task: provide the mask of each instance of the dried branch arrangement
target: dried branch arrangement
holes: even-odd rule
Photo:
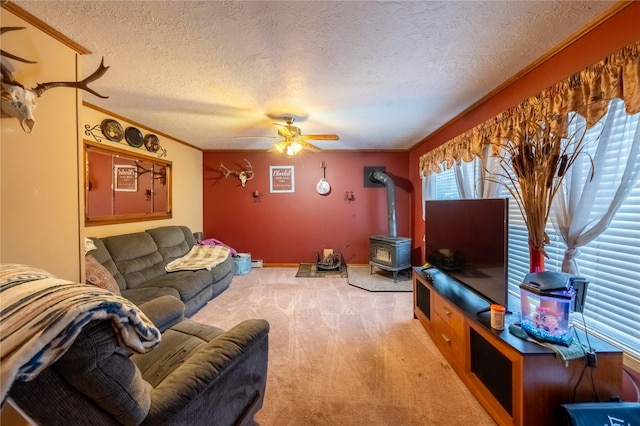
[[[515,128],[499,147],[499,158],[501,171],[490,179],[505,186],[517,203],[525,221],[532,246],[548,258],[543,246],[549,243],[549,238],[545,230],[551,209],[553,199],[561,187],[563,179],[567,171],[581,153],[585,143],[586,128],[581,129],[566,137],[553,131],[549,123],[530,119],[519,128]]]

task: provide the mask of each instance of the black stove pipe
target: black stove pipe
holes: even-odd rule
[[[388,220],[389,236],[393,237],[397,237],[396,228],[396,217],[395,194],[395,185],[393,179],[381,170],[376,170],[371,173],[370,177],[372,181],[376,181],[386,185],[387,195]]]

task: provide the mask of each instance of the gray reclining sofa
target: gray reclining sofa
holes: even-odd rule
[[[118,284],[122,296],[139,305],[165,295],[170,295],[178,298],[185,304],[185,316],[189,317],[194,314],[210,300],[228,288],[235,273],[235,263],[232,256],[210,270],[183,271],[167,272],[164,267],[170,262],[187,254],[197,242],[191,230],[185,226],[164,226],[140,232],[92,239],[98,249],[88,252],[112,274]]]

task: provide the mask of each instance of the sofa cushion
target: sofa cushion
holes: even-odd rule
[[[72,386],[93,399],[96,404],[113,415],[122,424],[139,424],[146,416],[151,405],[151,396],[152,388],[149,383],[143,380],[139,369],[129,358],[129,353],[118,346],[116,334],[110,321],[93,321],[83,329],[67,352],[54,364],[55,368]]]
[[[121,293],[118,284],[112,274],[107,269],[107,268],[97,261],[93,255],[87,254],[85,258],[86,283],[104,289],[108,290],[115,294],[120,295]]]
[[[189,244],[191,248],[192,246],[198,244],[198,239],[197,241],[196,236],[188,226],[179,226],[179,227],[183,232],[185,235],[185,239],[188,244]]]
[[[193,298],[205,288],[211,285],[212,280],[212,276],[210,271],[204,269],[193,271],[179,271],[168,273],[150,280],[140,286],[144,288],[151,287],[158,287],[162,288],[169,287],[176,289],[181,300],[187,301]]]
[[[180,365],[187,361],[189,357],[209,342],[225,333],[222,329],[185,319],[164,332],[161,343],[155,350],[145,354],[133,354],[131,358],[139,368],[144,379],[150,383],[153,387],[157,386]]]
[[[161,296],[140,305],[139,308],[154,324],[162,333],[170,327],[175,325],[184,319],[185,306],[183,302],[177,298],[172,296]]]
[[[145,232],[139,232],[102,238],[105,246],[109,252],[118,270],[122,275],[126,283],[128,289],[137,287],[152,279],[167,274],[164,268],[165,264],[151,235]]]
[[[162,296],[171,296],[180,299],[180,294],[174,287],[166,287],[162,288],[156,287],[136,287],[138,288],[121,290],[121,295],[135,304],[139,306],[140,305]]]
[[[210,272],[213,277],[213,283],[217,282],[223,279],[229,275],[229,274],[233,275],[235,274],[236,266],[235,262],[232,256],[229,256],[226,260],[221,263],[211,270]]]
[[[153,239],[156,244],[161,255],[165,263],[168,263],[187,254],[191,248],[195,245],[195,238],[191,235],[190,241],[187,241],[187,235],[190,235],[190,232],[185,232],[184,227],[176,226],[167,226],[146,230],[146,231]]]

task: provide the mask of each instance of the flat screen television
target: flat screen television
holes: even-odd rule
[[[425,253],[427,262],[449,276],[460,282],[489,302],[508,307],[508,199],[504,198],[490,199],[427,200],[425,207]]]

